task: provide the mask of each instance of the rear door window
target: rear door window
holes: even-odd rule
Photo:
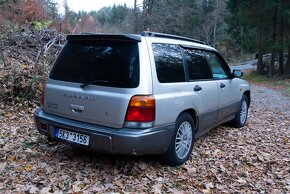
[[[185,80],[184,68],[183,65],[181,47],[178,45],[165,44],[157,43],[153,43],[152,45],[154,58],[155,60],[157,75],[158,79],[160,83],[180,82],[184,82]]]
[[[189,80],[207,79],[211,79],[212,78],[212,74],[207,62],[204,51],[200,50],[189,49],[185,49],[184,51],[186,60],[188,67]]]
[[[68,42],[60,54],[51,72],[50,77],[51,79],[71,82],[81,83],[96,82],[93,84],[114,87],[133,88],[139,86],[139,56],[137,43],[122,41],[87,41],[81,40],[83,41],[74,41]]]

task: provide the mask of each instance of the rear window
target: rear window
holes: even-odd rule
[[[138,47],[137,43],[124,41],[76,41],[71,41],[66,44],[55,63],[50,75],[50,79],[79,83],[88,83],[90,82],[96,85],[115,87],[133,88],[139,86],[139,60]]]

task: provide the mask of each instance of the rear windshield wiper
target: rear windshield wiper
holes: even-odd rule
[[[114,81],[104,80],[94,80],[92,81],[91,81],[84,83],[79,86],[82,88],[84,88],[89,85],[94,84],[110,85],[111,84],[120,86],[118,85],[124,85],[127,83]]]

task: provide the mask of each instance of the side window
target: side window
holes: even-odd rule
[[[200,50],[186,49],[185,50],[185,54],[186,60],[188,65],[189,77],[190,80],[201,79],[211,79],[212,77],[211,72],[208,65],[207,61],[204,55],[204,52]]]
[[[222,66],[222,63],[219,58],[215,54],[210,52],[206,52],[205,56],[206,56],[207,61],[211,68],[213,77],[215,79],[227,79],[228,77],[227,73],[226,72]]]
[[[152,45],[154,58],[155,60],[157,75],[158,79],[160,83],[181,82],[185,82],[185,77],[183,65],[182,58],[181,48],[177,45],[165,44],[157,43],[153,43]]]

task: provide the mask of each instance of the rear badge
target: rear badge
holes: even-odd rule
[[[95,97],[80,95],[81,94],[76,94],[67,92],[65,93],[64,94],[65,98],[66,97],[79,99],[84,100],[92,101],[96,101],[96,98]]]

